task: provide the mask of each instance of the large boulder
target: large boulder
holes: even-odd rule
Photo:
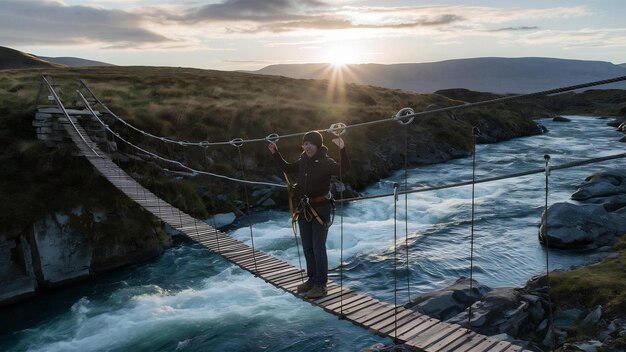
[[[626,173],[620,170],[612,170],[603,172],[596,173],[586,178],[584,182],[571,197],[572,200],[582,201],[594,198],[611,196],[623,194],[626,194]]]
[[[462,277],[450,286],[437,291],[432,292],[419,297],[406,304],[404,308],[409,308],[430,316],[444,320],[453,317],[464,310],[491,290],[488,286],[480,285],[477,281]],[[472,287],[470,288],[470,282]]]
[[[613,244],[616,239],[626,232],[626,172],[619,170],[610,170],[590,175],[571,197],[576,202],[556,203],[549,207],[548,211],[547,224],[545,212],[542,216],[542,221],[539,231],[539,240],[544,244],[548,243],[551,248],[597,248]]]
[[[576,248],[583,248],[592,246],[599,247],[610,244],[618,236],[624,233],[626,229],[626,224],[620,214],[608,213],[602,205],[590,204],[581,205],[569,203],[556,203],[548,208],[547,227],[545,212],[542,216],[542,221],[539,231],[539,239],[541,243],[545,245],[547,240],[547,244],[552,248],[563,248],[567,249]]]
[[[514,336],[517,335],[521,325],[529,318],[529,309],[530,303],[522,299],[520,292],[513,288],[496,288],[481,298],[481,300],[473,304],[471,308],[471,319],[467,319],[470,314],[470,310],[468,309],[452,318],[447,321],[467,327],[468,321],[471,329],[481,334],[492,335],[503,333]]]

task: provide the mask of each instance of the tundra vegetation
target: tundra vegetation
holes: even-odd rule
[[[121,236],[129,232],[141,231],[145,224],[156,221],[95,173],[84,158],[75,157],[73,146],[65,144],[51,148],[36,139],[32,123],[40,75],[46,75],[60,87],[59,94],[68,105],[75,101],[78,79],[82,79],[113,112],[138,128],[153,134],[178,140],[219,142],[234,139],[263,138],[272,133],[287,134],[328,128],[332,124],[340,122],[350,125],[392,117],[400,108],[411,107],[417,112],[438,106],[444,107],[493,98],[499,95],[454,89],[428,94],[327,81],[181,68],[139,67],[91,67],[12,70],[0,70],[0,188],[0,232],[10,235],[19,233],[47,214],[57,212],[69,212],[76,206],[95,207],[115,212],[128,221],[108,224],[110,233]],[[561,114],[616,115],[626,107],[625,91],[613,90],[563,94],[553,97],[527,99],[503,104],[421,116],[407,126],[391,121],[348,130],[343,136],[348,146],[354,168],[343,179],[355,192],[406,165],[417,166],[470,155],[473,144],[472,127],[477,126],[483,133],[483,143],[540,133],[533,119]],[[157,162],[118,141],[117,162],[134,178],[168,202],[199,218],[226,211],[245,212],[243,185],[204,176],[183,175],[164,170],[176,170],[175,166]],[[252,180],[281,182],[280,175],[272,164],[265,143],[250,143],[238,148],[232,146],[184,147],[144,137],[107,117],[107,121],[114,130],[141,147],[199,170]],[[615,247],[621,254],[596,266],[552,274],[552,293],[559,308],[580,305],[607,305],[609,314],[624,315],[626,283],[624,241]],[[281,139],[278,143],[283,155],[294,157],[300,153],[300,137]],[[325,133],[331,156],[338,158],[338,152],[329,141],[331,135]],[[284,190],[272,190],[285,199]]]

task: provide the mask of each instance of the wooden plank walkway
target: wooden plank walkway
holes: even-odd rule
[[[185,213],[164,201],[142,186],[120,168],[88,138],[81,126],[77,124],[77,130],[66,120],[65,129],[81,152],[97,170],[115,186],[136,202],[167,224],[252,274],[275,286],[358,326],[368,329],[381,336],[392,338],[419,351],[494,352],[524,351],[523,347],[475,333],[456,324],[452,324],[437,320],[400,306],[395,307],[390,304],[339,286],[335,282],[329,281],[327,296],[317,299],[308,300],[296,292],[296,287],[306,279],[304,271],[286,262],[254,249],[234,238]],[[81,134],[87,142],[82,141]]]

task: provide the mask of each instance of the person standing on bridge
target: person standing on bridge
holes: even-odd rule
[[[331,141],[340,148],[340,163],[327,156],[328,149],[323,143],[323,136],[318,131],[310,131],[305,134],[302,141],[303,152],[297,161],[290,163],[284,160],[275,143],[270,143],[268,147],[274,159],[285,174],[292,173],[298,173],[297,194],[298,198],[297,219],[302,241],[303,250],[306,262],[308,280],[296,288],[306,298],[317,298],[325,296],[327,292],[326,286],[328,277],[328,262],[326,248],[326,241],[331,219],[334,203],[330,189],[331,176],[338,176],[349,170],[350,162],[346,150],[344,141],[339,136]]]

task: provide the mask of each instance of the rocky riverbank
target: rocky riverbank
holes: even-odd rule
[[[559,348],[563,351],[626,351],[626,274],[623,269],[626,264],[626,173],[619,168],[590,175],[585,179],[571,196],[571,201],[554,203],[547,209],[548,216],[543,215],[538,237],[551,250],[568,250],[585,251],[597,263],[587,267],[575,268],[571,271],[545,274],[532,279],[522,288],[503,287],[494,289],[463,277],[450,286],[421,296],[408,303],[404,306],[435,318],[469,328],[478,333],[513,342],[533,351],[541,351]],[[403,346],[387,347],[377,344],[366,351],[405,351]]]

